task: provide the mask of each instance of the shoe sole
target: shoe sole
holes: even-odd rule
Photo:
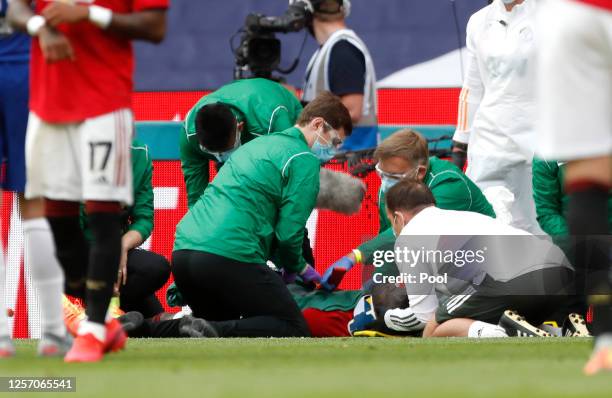
[[[586,320],[580,315],[575,313],[571,313],[568,317],[569,322],[573,329],[573,331],[568,328],[564,335],[567,337],[592,337],[586,325]]]
[[[526,321],[517,313],[511,310],[506,310],[502,316],[502,318],[500,321],[500,326],[507,330],[507,329],[503,324],[503,320],[506,319],[510,321],[513,328],[516,332],[516,337],[554,337],[549,333],[532,325]]]

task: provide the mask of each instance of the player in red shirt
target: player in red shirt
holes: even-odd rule
[[[568,227],[574,241],[574,264],[583,277],[577,279],[587,281],[576,288],[590,295],[589,300],[593,308],[593,332],[596,337],[594,353],[584,369],[586,374],[595,374],[602,370],[612,371],[612,237],[609,233],[608,201],[612,191],[612,119],[610,115],[612,104],[612,0],[558,0],[547,2],[543,5],[539,22],[538,78],[540,123],[538,130],[540,137],[539,153],[543,158],[567,163],[565,175],[565,190],[569,198],[568,211]]]
[[[131,101],[134,62],[131,41],[135,39],[159,43],[165,36],[167,0],[109,0],[35,1],[35,12],[31,8],[32,0],[14,0],[11,4],[8,17],[15,28],[28,32],[32,36],[30,112],[26,142],[27,183],[26,198],[45,197],[45,214],[51,227],[56,247],[56,254],[66,274],[66,293],[86,298],[88,320],[81,323],[77,338],[64,360],[68,362],[92,362],[101,360],[105,352],[116,351],[124,347],[126,337],[119,323],[106,314],[117,276],[121,250],[121,205],[131,205],[133,199],[130,148],[133,132]],[[93,240],[90,245],[86,241],[79,224],[79,203],[85,201]]]

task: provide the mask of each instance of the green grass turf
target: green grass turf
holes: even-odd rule
[[[470,397],[612,397],[612,373],[588,378],[582,375],[581,370],[592,348],[589,340],[563,339],[515,339],[495,340],[439,339],[434,340],[357,338],[349,339],[188,339],[130,340],[126,351],[108,356],[99,364],[65,364],[59,359],[41,359],[35,357],[35,341],[17,341],[18,356],[0,362],[0,375],[43,376],[76,376],[78,392],[63,394],[69,397],[185,397],[189,396],[212,397],[352,397],[447,397],[451,398]],[[23,397],[60,396],[55,393],[39,394],[18,393],[11,396]]]

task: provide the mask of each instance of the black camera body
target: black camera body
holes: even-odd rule
[[[275,80],[281,80],[273,75],[275,71],[285,74],[291,73],[297,65],[298,60],[289,68],[285,70],[279,69],[281,58],[281,42],[276,37],[275,33],[283,33],[298,32],[311,25],[314,10],[310,0],[292,2],[285,13],[278,17],[252,13],[247,16],[243,28],[239,31],[241,38],[239,46],[233,50],[235,58],[234,80],[252,77],[260,77]]]

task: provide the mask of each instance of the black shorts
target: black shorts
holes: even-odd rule
[[[496,324],[505,310],[514,310],[523,316],[531,323],[539,325],[558,310],[567,306],[572,300],[572,291],[566,290],[573,285],[573,271],[566,268],[547,268],[549,269],[534,271],[504,283],[494,282],[485,282],[482,289],[478,290],[478,287],[471,287],[462,294],[441,297],[435,318],[437,323],[441,323],[456,318],[466,318]],[[547,283],[546,290],[547,294],[536,294],[540,286],[530,289],[529,284],[541,284],[542,280]],[[496,291],[500,292],[498,296],[491,293]]]

